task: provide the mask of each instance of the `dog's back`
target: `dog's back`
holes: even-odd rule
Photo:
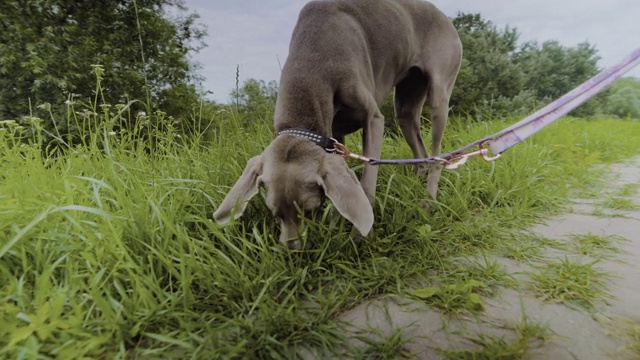
[[[427,72],[424,66],[439,60],[451,62],[452,72],[457,72],[457,63],[448,59],[460,59],[461,47],[450,46],[460,42],[457,32],[447,17],[431,3],[418,0],[316,0],[310,2],[302,9],[292,35],[288,57],[282,72],[280,84],[280,97],[286,100],[286,104],[279,104],[275,117],[276,129],[289,127],[292,120],[299,126],[306,116],[311,116],[306,127],[321,132],[317,124],[319,117],[326,119],[334,116],[321,110],[332,108],[326,102],[340,96],[345,86],[345,80],[361,82],[375,98],[379,105],[395,85],[405,77],[412,67],[418,67]],[[442,64],[434,64],[438,69],[442,68]],[[455,52],[449,55],[441,52]]]

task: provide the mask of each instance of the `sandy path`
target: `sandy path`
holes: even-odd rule
[[[522,354],[522,358],[543,359],[601,359],[634,358],[626,349],[620,332],[629,321],[640,322],[640,210],[612,210],[601,207],[603,201],[627,184],[640,184],[640,156],[626,163],[610,166],[611,180],[606,193],[595,199],[576,199],[571,212],[538,225],[532,230],[543,236],[565,242],[572,242],[572,234],[618,235],[629,240],[618,243],[621,252],[599,261],[595,267],[611,274],[607,279],[608,292],[612,297],[609,301],[597,304],[595,312],[555,303],[545,303],[527,289],[501,288],[497,297],[485,299],[486,310],[477,318],[452,318],[418,301],[397,296],[384,297],[363,303],[344,314],[341,318],[354,336],[366,334],[371,337],[380,339],[400,331],[403,337],[412,340],[404,347],[418,358],[427,359],[443,359],[437,349],[480,349],[468,339],[482,333],[502,337],[507,342],[516,338],[513,325],[521,322],[524,315],[531,322],[547,325],[553,334],[549,340],[532,343],[528,354]],[[521,263],[507,259],[498,259],[515,278],[525,282],[533,269],[532,264]],[[567,251],[551,249],[546,254],[549,259],[568,258],[590,263],[592,258]],[[640,190],[636,189],[627,197],[640,207]]]

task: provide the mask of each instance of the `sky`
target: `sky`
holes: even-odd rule
[[[268,81],[279,80],[281,67],[287,56],[290,37],[300,10],[308,0],[185,0],[187,8],[200,15],[200,22],[207,27],[208,35],[204,40],[208,46],[191,58],[201,66],[200,72],[205,78],[203,89],[209,92],[208,98],[223,103],[230,102],[229,94],[236,86],[236,69],[239,65],[239,83],[251,78]],[[595,46],[600,57],[599,66],[605,68],[614,65],[640,46],[640,0],[430,0],[450,17],[455,17],[458,12],[471,13],[480,13],[483,18],[492,22],[502,29],[507,26],[517,29],[520,34],[520,43],[536,39],[539,43],[549,40],[556,40],[568,47],[586,41]],[[628,75],[640,77],[640,67],[631,71]]]

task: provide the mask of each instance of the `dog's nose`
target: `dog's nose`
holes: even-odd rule
[[[299,249],[300,247],[300,241],[298,236],[294,236],[292,237],[285,235],[287,234],[282,233],[280,236],[280,242],[286,245],[288,248],[293,249]]]
[[[299,225],[292,222],[282,222],[281,227],[280,242],[286,245],[292,249],[299,249],[300,245],[299,232]]]

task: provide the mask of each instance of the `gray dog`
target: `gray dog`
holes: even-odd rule
[[[258,193],[261,183],[266,191],[266,204],[279,221],[281,230],[280,241],[292,247],[299,247],[301,216],[310,217],[322,204],[326,195],[341,214],[350,221],[363,237],[370,233],[374,221],[373,208],[377,178],[377,167],[366,164],[360,182],[341,157],[333,153],[335,141],[343,143],[344,136],[363,128],[363,155],[372,158],[380,158],[384,121],[378,107],[395,86],[394,102],[396,115],[403,134],[416,158],[429,157],[420,134],[420,117],[424,101],[428,101],[432,117],[432,154],[440,154],[441,142],[448,116],[448,104],[461,61],[462,46],[456,30],[448,18],[431,3],[417,0],[320,0],[308,3],[301,11],[292,35],[288,57],[282,71],[274,121],[277,136],[261,155],[253,157],[214,215],[216,222],[223,224],[241,216],[249,200]],[[427,190],[435,200],[442,167],[438,165],[428,168]],[[427,172],[427,166],[418,166],[418,172],[421,176]]]

